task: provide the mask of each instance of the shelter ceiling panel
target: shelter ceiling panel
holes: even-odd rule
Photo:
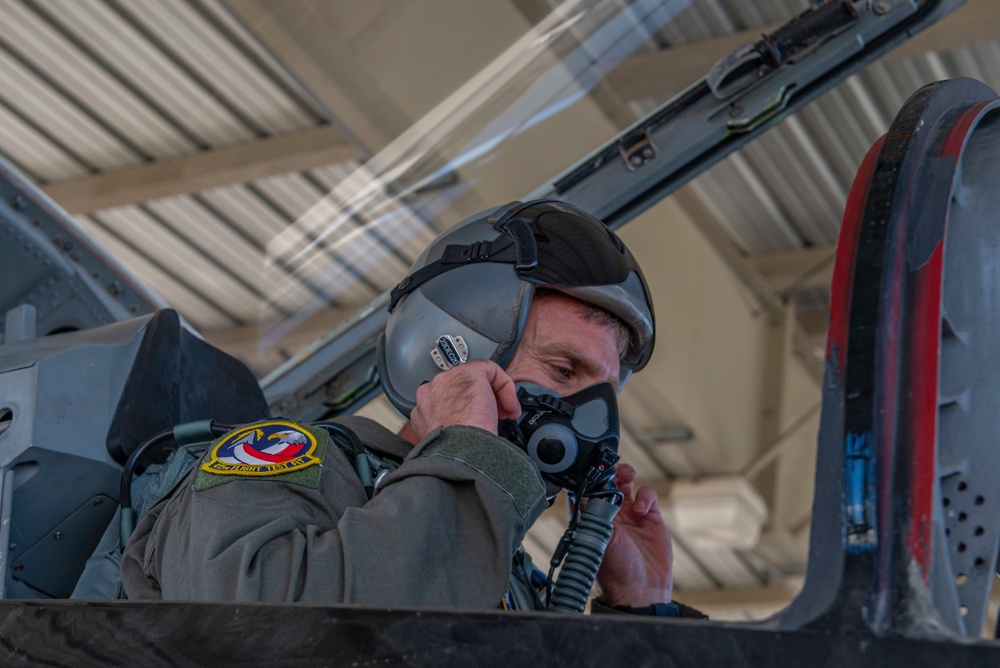
[[[791,117],[744,149],[740,154],[745,158],[764,189],[768,192],[805,246],[834,243],[838,234],[843,207],[846,202],[846,188],[826,166],[826,159],[798,119]]]
[[[236,324],[235,320],[201,297],[196,287],[188,282],[165,271],[154,261],[137,252],[132,246],[87,216],[81,216],[77,218],[82,226],[131,270],[142,277],[147,284],[183,315],[196,329],[205,330],[230,327]]]
[[[323,119],[289,95],[281,79],[277,79],[253,57],[257,52],[248,53],[243,41],[221,33],[218,26],[206,21],[207,13],[196,10],[199,4],[173,0],[160,0],[142,5],[139,12],[137,7],[122,5],[134,22],[163,43],[165,52],[173,54],[184,69],[233,109],[238,109],[259,136],[292,131],[313,125]]]
[[[819,148],[817,160],[822,159],[826,168],[834,173],[837,184],[852,183],[857,167],[871,143],[870,139],[875,134],[875,128],[864,125],[856,120],[861,115],[852,111],[849,100],[849,92],[846,86],[841,86],[831,90],[814,103],[803,108],[794,116],[802,125],[814,144]]]
[[[122,142],[111,128],[94,117],[5,51],[0,51],[0,92],[0,102],[49,136],[53,142],[61,147],[89,171],[107,170],[118,166],[142,163],[142,157]]]
[[[245,283],[224,269],[194,243],[192,237],[196,232],[184,231],[160,217],[151,209],[143,207],[124,207],[91,215],[91,219],[129,244],[137,252],[159,265],[161,269],[196,286],[201,296],[240,324],[257,318],[263,295],[253,286]]]
[[[255,136],[252,128],[206,85],[213,82],[197,80],[186,70],[176,54],[162,50],[163,40],[137,23],[126,7],[117,3],[99,3],[91,1],[53,0],[50,4],[52,15],[64,28],[72,31],[89,50],[104,63],[114,63],[116,75],[125,80],[201,145],[212,146],[243,141]]]
[[[235,0],[190,0],[191,7],[196,11],[248,59],[268,75],[270,79],[290,97],[298,101],[304,109],[308,109],[318,119],[329,121],[333,118],[330,110],[300,77],[301,73],[280,57],[266,42],[262,42],[253,29],[234,12]],[[352,2],[346,3],[354,11],[358,11],[362,6],[375,5],[377,0],[368,0],[364,3]],[[272,3],[271,8],[273,12],[277,5]],[[331,4],[325,0],[319,0],[324,4]],[[291,4],[286,1],[284,5]]]
[[[4,2],[1,10],[5,18],[0,24],[0,38],[3,49],[27,64],[80,106],[87,109],[133,143],[142,146],[148,156],[160,159],[174,156],[193,150],[196,146],[164,118],[144,103],[132,88],[100,63],[69,34],[59,29],[30,8],[34,5],[15,2]],[[57,180],[58,175],[51,175],[47,180]]]
[[[291,222],[298,222],[316,206],[317,201],[326,195],[328,190],[323,184],[319,183],[309,174],[296,174],[292,173],[273,176],[258,180],[256,185],[284,215]],[[315,232],[314,228],[305,231]],[[311,223],[316,221],[310,218]]]
[[[951,59],[951,65],[961,72],[966,66],[971,66],[972,76],[986,83],[995,90],[1000,89],[1000,67],[996,67],[1000,59],[1000,41],[994,40],[988,42],[977,44],[966,49],[948,53],[942,55],[946,60]]]
[[[367,206],[359,210],[341,204],[329,185],[319,180],[311,172],[265,179],[259,182],[260,191],[288,215],[289,229],[275,238],[270,247],[289,254],[295,263],[311,261],[319,253],[348,269],[355,279],[371,290],[370,299],[391,287],[403,276],[410,263],[410,259],[398,256],[394,240],[383,234],[377,226],[366,219]],[[303,236],[310,241],[298,248],[289,241],[289,235]]]
[[[287,219],[279,214],[254,192],[252,186],[244,184],[216,188],[200,193],[199,197],[216,210],[218,214],[230,220],[237,221],[241,230],[256,246],[263,248],[288,227]],[[305,241],[305,236],[300,240]]]
[[[191,237],[192,245],[245,285],[252,286],[260,295],[266,295],[272,290],[291,293],[299,284],[287,271],[264,271],[267,267],[262,247],[252,243],[231,224],[199,203],[195,197],[175,197],[149,203],[148,208],[163,220],[184,221],[184,228],[198,230]],[[273,308],[288,315],[296,304],[285,302],[281,304],[268,304]]]
[[[56,179],[67,179],[85,176],[88,170],[35,126],[9,109],[0,104],[0,145],[5,158],[10,161],[27,176],[37,181],[43,181],[43,175]]]
[[[802,241],[785,213],[776,197],[754,171],[749,161],[740,153],[735,153],[714,166],[710,172],[703,175],[687,186],[711,208],[718,212],[716,219],[728,229],[737,245],[746,252],[752,254],[776,250],[802,247]]]
[[[394,255],[408,268],[445,225],[421,216],[415,211],[385,193],[383,189],[369,190],[373,177],[367,167],[343,163],[312,170],[317,180],[327,187],[329,196],[340,202],[345,211],[359,210],[369,220],[368,225],[378,237],[389,241],[394,249]],[[392,280],[398,281],[402,275]]]

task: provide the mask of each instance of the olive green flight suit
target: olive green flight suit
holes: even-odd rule
[[[124,551],[121,569],[124,587],[129,599],[302,601],[363,604],[495,608],[504,596],[518,608],[538,606],[517,559],[512,579],[512,560],[527,529],[546,507],[545,488],[537,468],[523,452],[505,440],[472,426],[439,429],[414,447],[373,421],[356,417],[337,420],[354,431],[370,452],[402,460],[400,467],[382,480],[370,501],[350,460],[331,440],[323,455],[316,484],[289,481],[287,476],[216,476],[193,466],[172,491],[142,518]]]

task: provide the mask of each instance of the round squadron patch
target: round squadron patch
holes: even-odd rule
[[[300,470],[319,463],[321,459],[316,453],[317,440],[308,430],[292,422],[281,420],[271,420],[257,423],[240,428],[228,434],[215,444],[200,466],[203,471],[219,475],[252,476],[272,476]]]

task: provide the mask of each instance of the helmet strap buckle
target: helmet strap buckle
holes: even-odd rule
[[[492,249],[492,242],[487,239],[482,241],[477,241],[469,245],[456,247],[450,246],[449,249],[453,248],[457,248],[461,250],[461,257],[463,261],[469,262],[484,261],[490,257]],[[446,249],[445,258],[448,254]]]

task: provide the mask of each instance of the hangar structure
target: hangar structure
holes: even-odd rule
[[[0,14],[0,156],[43,191],[208,341],[244,361],[261,380],[275,413],[337,408],[346,388],[323,379],[313,386],[290,378],[327,340],[384,305],[384,297],[431,238],[472,212],[537,193],[641,118],[712,74],[717,85],[752,85],[727,58],[806,10],[860,3],[799,0],[383,0],[369,1],[267,0],[3,0]],[[685,184],[619,230],[642,264],[654,294],[658,331],[655,356],[621,393],[622,453],[660,493],[662,509],[674,534],[676,596],[720,619],[757,619],[785,607],[799,589],[806,565],[834,249],[852,180],[866,152],[914,90],[931,81],[971,76],[1000,91],[1000,6],[990,0],[971,0]],[[556,508],[533,528],[525,545],[544,562],[566,522]],[[672,149],[639,139],[621,154],[642,162]],[[905,0],[863,1],[876,14],[906,13],[915,3]],[[756,124],[755,111],[721,102],[715,116]],[[377,396],[361,411],[391,424],[401,419]],[[39,335],[81,327],[55,313]]]

